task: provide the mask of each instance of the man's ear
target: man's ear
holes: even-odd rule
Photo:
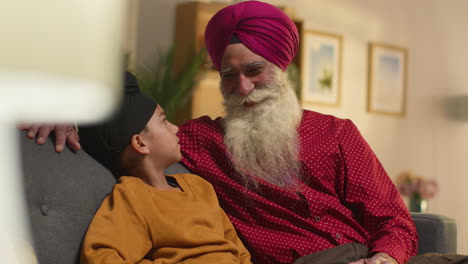
[[[138,135],[133,135],[131,139],[131,145],[132,147],[137,153],[145,155],[150,153],[150,151],[147,145],[144,141],[142,137],[143,136],[136,134]]]

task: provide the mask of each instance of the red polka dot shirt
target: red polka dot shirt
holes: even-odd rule
[[[374,153],[351,121],[304,110],[303,117],[298,129],[300,137],[300,160],[303,172],[306,176],[300,184],[300,191],[275,186],[261,180],[258,189],[247,189],[243,184],[241,178],[232,167],[223,140],[222,118],[212,120],[206,116],[191,121],[180,127],[179,134],[183,157],[182,162],[192,173],[200,175],[213,185],[219,198],[221,207],[225,210],[241,238],[252,255],[252,263],[292,263],[299,257],[346,243],[359,243],[367,245],[372,252],[385,252],[402,264],[417,252],[417,233],[411,217],[398,192]]]

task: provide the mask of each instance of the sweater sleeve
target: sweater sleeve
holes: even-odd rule
[[[351,121],[345,120],[337,126],[338,130],[337,137],[338,142],[345,166],[344,185],[344,199],[347,204],[356,214],[358,220],[369,233],[368,245],[371,255],[378,252],[386,253],[396,259],[400,264],[404,264],[407,260],[417,252],[417,232],[413,221],[399,193],[372,150]]]
[[[240,264],[251,264],[250,254],[243,244],[239,237],[238,236],[236,231],[234,227],[225,212],[220,208],[221,213],[223,222],[225,237],[228,240],[232,242],[238,247],[239,251],[240,260]]]
[[[146,221],[137,208],[139,204],[132,196],[130,192],[121,184],[116,184],[112,193],[103,202],[94,217],[88,229],[83,243],[81,255],[81,264],[119,264],[139,263],[144,264],[152,262],[144,258],[151,249],[152,245]]]

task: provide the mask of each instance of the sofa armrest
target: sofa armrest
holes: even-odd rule
[[[455,220],[445,216],[436,214],[416,213],[412,212],[411,215],[416,226],[419,237],[418,243],[419,245],[418,254],[430,253],[439,253],[443,254],[448,253],[457,253],[457,229]]]

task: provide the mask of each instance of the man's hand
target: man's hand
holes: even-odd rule
[[[26,124],[18,125],[18,129],[23,130],[28,130],[26,136],[31,139],[36,139],[36,144],[42,145],[45,143],[46,139],[53,130],[55,137],[55,148],[56,152],[62,152],[66,143],[69,148],[75,151],[82,149],[79,143],[79,138],[78,134],[73,125],[69,124],[59,124],[55,125],[51,124],[31,124],[33,125]]]
[[[386,253],[382,253],[380,252],[369,258],[363,259],[361,259],[357,261],[349,263],[347,264],[398,264],[398,262],[393,258],[387,254]]]

